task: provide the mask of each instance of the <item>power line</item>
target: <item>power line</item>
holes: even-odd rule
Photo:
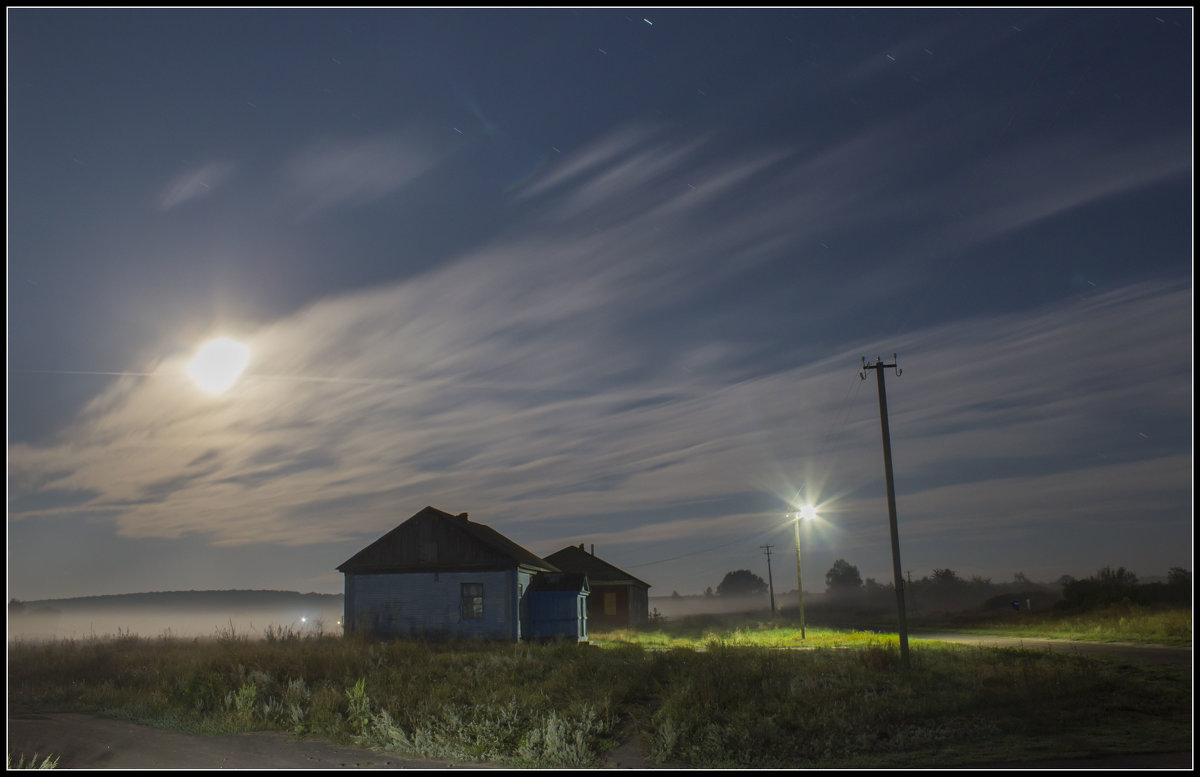
[[[704,549],[671,557],[644,563],[628,565],[628,568],[634,568],[647,566],[685,558],[721,549],[727,549],[731,544],[728,540],[719,545]],[[778,527],[772,527],[756,533],[745,538],[744,541],[748,542],[756,539],[764,535],[778,530]]]

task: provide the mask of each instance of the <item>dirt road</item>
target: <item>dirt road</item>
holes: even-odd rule
[[[27,761],[35,754],[58,756],[58,768],[87,769],[268,769],[411,768],[416,769],[451,768],[463,765],[442,761],[407,760],[363,749],[345,748],[318,740],[298,741],[286,733],[272,732],[209,736],[166,731],[130,723],[71,713],[38,714],[18,713],[10,716],[8,723],[8,750],[10,754],[24,756]]]

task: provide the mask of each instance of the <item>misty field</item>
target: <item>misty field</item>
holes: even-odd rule
[[[798,631],[782,622],[685,621],[655,630],[593,635],[594,645],[462,642],[374,641],[271,629],[254,639],[230,632],[208,639],[133,636],[9,643],[9,703],[39,711],[87,712],[177,730],[212,734],[272,729],[429,758],[484,761],[515,766],[596,766],[616,744],[636,733],[652,763],[699,767],[891,767],[944,766],[1102,753],[1183,751],[1191,749],[1191,677],[1187,669],[1097,659],[1069,654],[914,642],[909,670],[902,668],[895,636],[810,627],[803,651],[778,649],[799,644]]]

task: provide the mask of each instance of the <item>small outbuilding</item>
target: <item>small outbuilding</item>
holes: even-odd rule
[[[530,636],[536,639],[587,642],[588,638],[587,629],[589,585],[586,575],[575,573],[542,572],[534,577],[529,587]]]
[[[649,584],[586,551],[582,543],[578,547],[569,546],[547,556],[545,560],[565,572],[585,575],[590,588],[587,600],[588,625],[594,630],[601,629],[624,628],[643,625],[649,621]]]
[[[467,512],[455,515],[427,506],[336,568],[345,575],[344,624],[345,632],[365,632],[381,636],[468,637],[515,640],[529,637],[533,631],[530,592],[533,581],[542,573],[557,573],[561,570],[485,525],[469,520]],[[586,636],[585,608],[571,633]],[[575,598],[586,597],[586,582]],[[565,624],[553,627],[566,630]]]

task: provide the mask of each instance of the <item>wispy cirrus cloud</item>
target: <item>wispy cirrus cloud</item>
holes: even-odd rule
[[[878,418],[855,374],[859,358],[881,347],[902,352],[905,372],[892,405],[898,480],[916,520],[954,532],[954,516],[990,493],[1006,496],[986,513],[1019,516],[1008,529],[1051,518],[1046,479],[1060,474],[1081,504],[1144,501],[1146,462],[1170,462],[1161,478],[1176,484],[1180,444],[1168,430],[1190,411],[1187,393],[1159,376],[1188,343],[1190,291],[1175,284],[1146,284],[1056,303],[1036,311],[955,320],[876,342],[828,343],[817,357],[748,374],[738,366],[747,341],[732,330],[704,326],[710,312],[727,303],[719,287],[754,266],[762,240],[796,236],[795,203],[816,200],[833,178],[833,158],[754,152],[718,160],[706,159],[702,142],[675,155],[657,156],[648,132],[601,144],[564,172],[543,203],[534,187],[531,210],[502,238],[405,282],[318,301],[246,336],[255,358],[245,379],[220,398],[209,398],[185,383],[182,359],[166,360],[149,379],[125,379],[110,387],[55,443],[10,446],[11,520],[104,511],[127,537],[201,537],[210,544],[315,544],[379,533],[427,503],[465,510],[545,553],[548,540],[596,537],[605,543],[672,542],[696,533],[728,537],[778,518],[723,506],[747,491],[776,495],[783,504],[807,479],[842,497],[843,535],[853,537],[856,517],[870,511],[858,490],[879,480]],[[309,157],[309,203],[320,208],[387,195],[415,175],[395,143]],[[697,334],[667,339],[654,336],[657,312],[671,306],[690,309]],[[836,286],[810,292],[828,298],[794,320],[801,332],[835,310]],[[354,184],[352,172],[389,159],[391,173]],[[686,178],[709,182],[703,196],[659,183]],[[1177,506],[1170,499],[1153,509],[1174,522]],[[864,133],[853,147],[873,149],[881,135]],[[829,218],[851,222],[853,214],[831,207]],[[790,336],[782,333],[767,345],[783,348]],[[333,186],[322,198],[318,179]]]
[[[411,131],[405,133],[387,134],[354,139],[332,140],[316,144],[294,155],[285,165],[284,174],[287,196],[296,202],[304,215],[310,216],[337,206],[363,205],[394,194],[434,167],[442,156]]]
[[[167,211],[188,203],[208,197],[217,189],[229,182],[234,176],[236,169],[232,163],[214,161],[180,173],[164,188],[158,199],[158,210]]]

